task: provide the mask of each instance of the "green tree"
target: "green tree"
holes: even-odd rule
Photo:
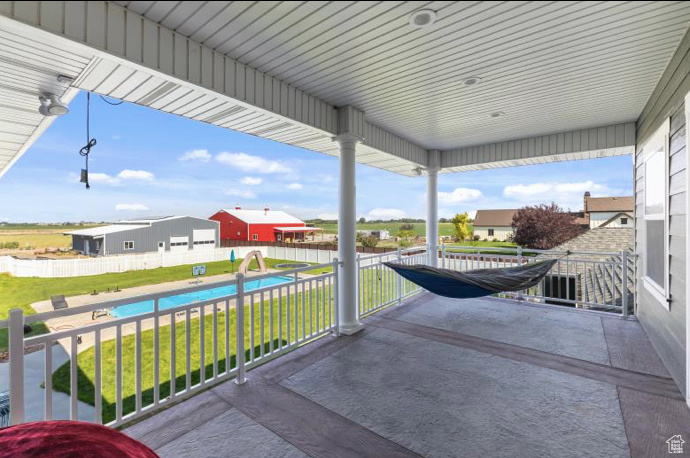
[[[366,218],[364,217],[360,217],[358,221],[359,224],[363,224],[366,223]]]
[[[467,239],[470,235],[470,231],[468,226],[469,222],[469,216],[467,212],[461,214],[456,214],[451,221],[454,227],[454,234],[455,238],[459,241],[463,241]]]
[[[361,237],[360,239],[362,246],[369,248],[375,248],[379,241],[378,237],[372,234],[370,235],[366,235]]]

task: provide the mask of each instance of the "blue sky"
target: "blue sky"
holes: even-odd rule
[[[207,217],[219,209],[239,204],[244,208],[264,208],[283,209],[302,218],[335,218],[337,214],[337,192],[338,162],[336,158],[125,103],[118,106],[108,105],[97,96],[91,96],[91,133],[99,142],[90,155],[91,189],[87,191],[77,178],[84,161],[77,152],[85,143],[85,111],[86,95],[82,92],[70,105],[70,113],[58,119],[0,180],[0,221],[110,221],[141,216],[183,214]],[[528,204],[554,201],[566,208],[581,209],[583,191],[588,190],[595,196],[632,194],[632,160],[630,155],[596,160],[569,162],[441,175],[439,179],[439,214],[443,217],[480,208],[515,208]],[[365,166],[357,166],[357,213],[369,219],[424,217],[426,182],[424,177],[410,178]]]

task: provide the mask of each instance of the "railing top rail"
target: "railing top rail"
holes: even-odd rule
[[[606,252],[569,251],[543,250],[527,248],[523,248],[523,254],[528,253],[532,253],[552,255],[577,255],[600,256],[614,256],[621,255],[622,251]],[[487,247],[467,246],[445,245],[446,252],[451,252],[454,250],[469,250],[483,252],[496,252],[517,253],[519,248],[499,247]],[[628,257],[636,257],[637,255],[632,253],[628,253]],[[476,254],[474,253],[466,253],[469,254]]]

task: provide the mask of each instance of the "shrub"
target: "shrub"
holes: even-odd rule
[[[480,240],[480,236],[478,235],[474,235],[473,238],[474,241],[478,241]]]
[[[379,241],[378,237],[372,234],[373,235],[368,235],[359,237],[360,241],[360,242],[364,247],[373,248],[377,245]]]

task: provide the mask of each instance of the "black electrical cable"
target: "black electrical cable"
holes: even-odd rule
[[[123,101],[125,100],[120,100],[120,101],[116,103],[108,100],[104,97],[101,95],[99,95],[100,98],[107,103],[114,106],[120,105],[125,102]]]
[[[88,178],[88,158],[92,148],[96,146],[97,142],[95,138],[90,138],[90,92],[87,92],[86,132],[86,136],[87,144],[80,149],[79,154],[83,157],[85,157],[85,175],[82,179],[85,184],[86,189],[90,189]]]

